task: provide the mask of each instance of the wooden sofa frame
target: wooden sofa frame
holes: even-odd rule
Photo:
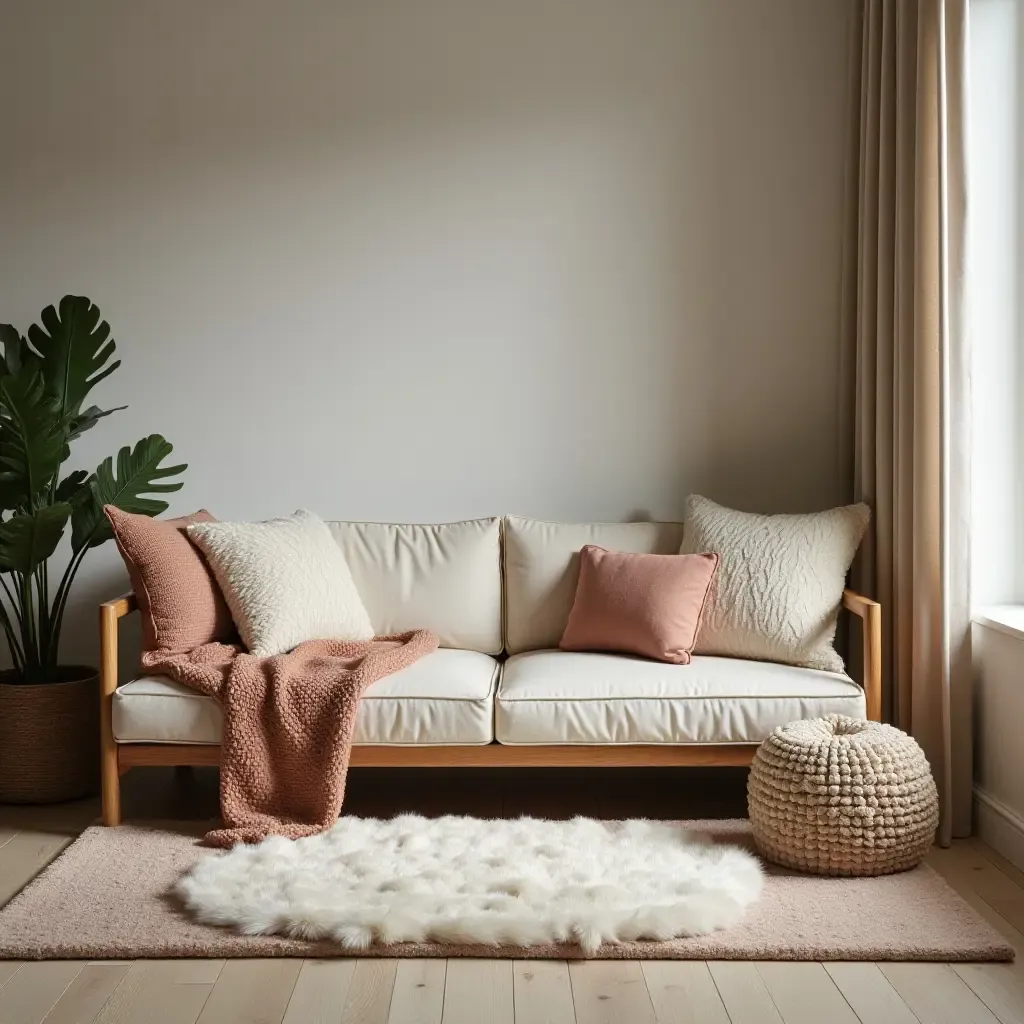
[[[494,742],[488,745],[418,746],[355,745],[350,762],[353,767],[599,767],[748,766],[759,744],[607,745],[504,745]],[[217,766],[220,762],[219,744],[116,743],[112,726],[113,696],[118,684],[118,620],[138,609],[133,593],[100,604],[101,665],[100,669],[102,812],[103,824],[113,826],[121,823],[120,776],[133,768],[145,766]],[[861,620],[863,686],[868,720],[881,721],[881,608],[878,603],[847,589],[843,596],[843,607]]]

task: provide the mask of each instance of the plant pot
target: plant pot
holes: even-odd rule
[[[99,759],[99,702],[98,675],[95,669],[79,666],[60,667],[52,683],[26,685],[14,682],[14,672],[0,672],[0,803],[36,804],[72,800],[90,795],[97,790]]]

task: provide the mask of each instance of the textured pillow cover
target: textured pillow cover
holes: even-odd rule
[[[842,659],[832,646],[846,575],[871,517],[868,505],[860,504],[812,514],[757,515],[728,509],[697,495],[687,499],[682,552],[713,551],[721,557],[711,590],[694,653],[773,661],[834,672],[845,671]]]
[[[375,635],[343,555],[326,524],[314,514],[301,509],[289,517],[254,523],[204,523],[188,526],[188,534],[205,555],[219,583],[244,643],[253,655],[264,657],[283,653],[310,639],[333,639],[365,642]]]
[[[205,508],[182,518],[163,520],[126,512],[107,504],[103,509],[111,525],[117,547],[125,563],[139,607],[145,649],[184,653],[206,643],[231,641],[236,635],[229,610],[201,553],[189,540],[185,530],[190,524],[217,522]]]
[[[611,552],[595,545],[586,545],[580,551],[580,574],[573,606],[559,647],[571,651],[616,651],[676,664],[687,664],[697,635],[710,585],[718,563],[716,554],[663,555]]]

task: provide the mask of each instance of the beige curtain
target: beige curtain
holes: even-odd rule
[[[853,405],[851,412],[854,493],[874,508],[874,528],[860,559],[860,584],[883,604],[885,709],[889,721],[916,736],[928,756],[941,794],[940,842],[970,832],[971,776],[969,609],[969,362],[964,328],[966,43],[967,0],[859,0],[852,73],[855,133],[850,177],[844,317]]]

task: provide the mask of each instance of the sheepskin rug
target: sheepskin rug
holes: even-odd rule
[[[489,820],[452,816],[431,819],[409,814],[385,820],[346,817],[325,834],[293,841],[278,837],[203,858],[176,885],[177,894],[200,922],[231,927],[242,933],[334,940],[350,950],[402,942],[439,942],[525,946],[570,941],[591,954],[602,944],[630,940],[663,940],[705,933],[734,925],[761,892],[764,877],[758,860],[744,849],[713,843],[675,823],[643,820],[604,822],[579,817],[569,821]]]

